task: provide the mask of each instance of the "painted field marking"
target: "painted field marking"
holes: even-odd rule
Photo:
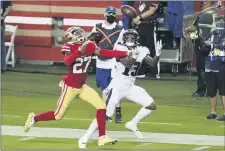
[[[206,149],[212,146],[203,146],[198,148],[192,149],[193,150],[201,150]]]
[[[142,143],[135,146],[139,147],[146,146],[151,144],[153,143]]]
[[[153,122],[138,122],[141,124],[147,124],[162,125],[171,125],[176,126],[180,126],[183,124],[177,123],[167,123]],[[93,119],[87,119],[73,118],[64,118],[64,120],[68,120],[83,121],[93,121]],[[23,116],[8,115],[1,115],[4,117],[20,118]]]
[[[120,141],[136,142],[145,143],[156,143],[177,144],[191,145],[208,146],[224,146],[224,136],[204,135],[187,134],[165,133],[157,133],[143,132],[144,139],[137,139],[137,138],[132,132],[122,131],[107,131],[107,134],[114,138],[118,139]],[[30,133],[24,133],[23,128],[23,126],[16,126],[2,125],[1,128],[1,132],[3,136],[7,135],[8,136],[21,136],[25,137],[48,138],[63,138],[78,139],[82,137],[86,131],[86,129],[82,129],[60,128],[52,128],[34,127],[28,132]],[[98,137],[98,132],[96,131],[90,139],[95,141]]]
[[[19,139],[20,141],[24,141],[36,138],[37,137],[27,137]]]

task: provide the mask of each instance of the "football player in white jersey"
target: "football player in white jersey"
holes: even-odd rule
[[[126,98],[131,101],[142,106],[142,107],[134,118],[130,121],[125,124],[126,128],[134,132],[135,135],[139,138],[143,138],[142,133],[138,130],[137,125],[139,122],[141,120],[152,113],[152,112],[156,110],[156,105],[152,97],[142,88],[138,86],[134,85],[136,78],[137,73],[142,63],[145,63],[151,66],[156,66],[159,60],[159,57],[161,53],[162,45],[162,41],[158,41],[156,45],[156,55],[153,59],[149,55],[150,50],[146,47],[140,46],[138,44],[139,37],[136,31],[132,29],[129,29],[123,33],[123,43],[115,45],[114,48],[115,50],[132,51],[137,55],[133,55],[131,59],[126,57],[118,60],[116,70],[113,78],[108,88],[106,89],[111,89],[107,104],[107,109],[106,114],[108,117],[112,117],[114,113],[115,109],[117,105],[122,99]],[[92,123],[86,133],[79,141],[79,148],[85,148],[89,138],[97,129],[97,122],[95,119]]]
[[[139,138],[143,138],[142,133],[138,130],[137,125],[139,122],[141,120],[152,113],[152,112],[156,110],[156,105],[153,99],[146,91],[146,90],[134,84],[135,82],[137,73],[142,63],[145,63],[150,66],[156,66],[159,60],[159,57],[161,53],[162,45],[162,41],[156,43],[156,55],[153,59],[149,55],[150,50],[146,47],[140,46],[137,45],[138,39],[138,34],[135,30],[130,30],[126,31],[123,35],[123,44],[115,46],[115,49],[127,51],[132,50],[136,50],[136,56],[133,57],[132,62],[127,59],[120,59],[120,62],[118,62],[115,74],[113,79],[110,84],[110,87],[112,87],[110,97],[108,101],[106,113],[107,116],[110,117],[114,114],[115,107],[121,100],[125,98],[133,102],[142,106],[142,107],[134,118],[130,121],[125,124],[126,128],[134,132],[135,135]]]

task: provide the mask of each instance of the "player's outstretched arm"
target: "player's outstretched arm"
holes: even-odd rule
[[[114,58],[112,57],[118,58],[127,56],[131,56],[132,54],[132,52],[128,52],[116,50],[110,51],[111,50],[101,49],[98,47],[96,47],[95,52],[96,55],[110,58]]]
[[[145,61],[143,62],[150,66],[155,67],[157,64],[159,60],[161,54],[162,46],[162,41],[161,40],[157,42],[156,45],[156,54],[152,59],[150,56],[146,55],[143,61]]]
[[[73,65],[73,64],[77,58],[81,55],[81,52],[77,50],[77,51],[73,53],[69,52],[66,52],[64,58],[64,64],[68,66]]]
[[[152,67],[155,67],[157,64],[159,60],[159,56],[154,56],[152,59],[150,56],[146,55],[143,61],[144,61],[144,63]]]
[[[68,44],[64,44],[62,47],[62,50],[61,51],[64,56],[64,64],[68,66],[72,65],[75,61],[81,54],[81,52],[77,50],[76,52],[72,53],[71,49],[71,45],[67,43]]]
[[[97,46],[94,42],[88,41],[86,42],[80,47],[80,51],[85,54],[89,56],[91,56],[95,54],[95,55],[111,58],[116,57],[116,58],[128,56],[132,56],[133,53],[132,52],[128,52],[116,50],[111,51],[106,49],[101,49],[98,47]]]

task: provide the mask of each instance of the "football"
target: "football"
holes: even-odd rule
[[[123,58],[121,58],[119,59],[122,64],[129,68],[130,67],[133,65],[136,60],[127,56]]]
[[[122,14],[127,16],[132,19],[136,17],[137,17],[137,15],[136,10],[132,7],[128,5],[123,5],[122,4],[121,9]]]

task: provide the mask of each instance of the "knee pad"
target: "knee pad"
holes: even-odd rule
[[[146,109],[153,110],[153,111],[157,109],[157,107],[155,103],[151,103],[149,106],[145,107]]]

